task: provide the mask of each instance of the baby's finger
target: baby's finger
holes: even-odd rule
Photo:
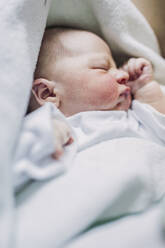
[[[74,141],[74,140],[71,136],[65,145],[69,145],[73,143]]]
[[[151,63],[149,63],[145,65],[143,69],[145,74],[146,72],[149,76],[150,74],[151,79],[153,75],[153,69]]]
[[[128,72],[128,63],[126,63],[120,68],[126,72]]]
[[[55,151],[52,155],[53,158],[58,160],[63,154],[64,150],[62,146],[58,146],[58,148],[57,146]]]
[[[140,75],[141,75],[145,66],[149,66],[150,64],[148,61],[142,58],[140,58],[136,60],[136,66],[135,64],[136,69],[136,73]]]
[[[66,143],[62,145],[60,144],[59,143],[57,147],[56,145],[55,151],[52,155],[53,158],[58,160],[63,154],[64,153],[64,149],[63,146],[72,144],[74,141],[75,140],[71,137],[70,136]]]
[[[63,143],[61,143],[63,146],[67,144],[69,141],[71,137],[71,133],[69,128],[67,127],[61,131],[61,135],[62,133],[61,138],[62,136],[61,142]]]
[[[61,144],[62,145],[66,144],[68,141],[71,135],[71,132],[69,127],[65,122],[57,120],[54,120],[54,132],[57,142]]]
[[[136,59],[133,58],[129,60],[128,63],[128,72],[130,76],[130,80],[134,80],[134,79],[136,76],[136,69],[135,71],[136,65]]]

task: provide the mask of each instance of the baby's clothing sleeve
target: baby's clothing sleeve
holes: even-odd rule
[[[31,113],[25,117],[19,139],[14,161],[14,180],[15,190],[18,191],[21,187],[32,179],[35,180],[44,180],[58,175],[64,172],[66,168],[65,160],[68,155],[62,157],[65,158],[58,160],[54,160],[51,156],[55,151],[56,147],[56,143],[54,135],[53,124],[53,118],[65,121],[66,122],[65,118],[62,113],[51,104],[48,103]],[[71,144],[66,150],[71,146],[73,147]]]
[[[159,144],[161,145],[165,145],[165,115],[159,112],[151,106],[147,104],[142,103],[138,102],[140,101],[134,100],[132,106],[132,108],[140,124],[143,125],[146,130],[153,141],[155,141]]]

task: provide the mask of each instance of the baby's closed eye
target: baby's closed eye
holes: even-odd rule
[[[100,63],[96,62],[98,63],[93,63],[91,67],[91,69],[98,69],[108,71],[110,68],[110,64],[108,63]]]
[[[104,70],[106,71],[110,69],[110,61],[108,56],[101,56],[103,55],[99,56],[101,55],[94,57],[93,56],[89,62],[90,64],[90,68],[93,69],[99,69]]]

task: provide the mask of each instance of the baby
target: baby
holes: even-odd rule
[[[153,70],[150,62],[143,58],[131,58],[123,67],[118,69],[112,55],[109,47],[104,40],[95,34],[84,30],[80,30],[65,28],[54,28],[46,30],[44,35],[36,68],[35,74],[35,78],[32,89],[32,95],[30,103],[30,109],[34,110],[45,103],[50,102],[60,109],[67,118],[79,112],[97,110],[105,111],[112,110],[123,110],[127,111],[131,106],[132,98],[141,102],[149,104],[159,112],[165,115],[165,97],[158,83],[153,78]],[[66,143],[71,142],[71,138],[68,134],[66,141],[59,142],[61,145],[60,152],[62,155],[62,146]],[[65,127],[60,132],[62,137],[65,133]],[[57,134],[61,125],[56,125]]]
[[[128,110],[131,104],[131,98],[144,102],[149,104],[163,114],[165,113],[165,98],[158,83],[153,80],[153,72],[151,64],[146,59],[140,58],[136,59],[132,58],[121,68],[117,68],[111,53],[110,49],[103,39],[92,33],[87,31],[61,28],[54,28],[46,31],[44,36],[36,69],[34,82],[32,90],[34,96],[30,104],[33,110],[47,102],[51,102],[64,113],[67,117],[79,112],[93,110]]]

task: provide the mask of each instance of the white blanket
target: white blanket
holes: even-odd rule
[[[0,235],[0,247],[14,247],[13,240],[15,237],[15,229],[14,213],[13,178],[12,172],[13,160],[21,128],[21,123],[26,110],[30,93],[32,82],[33,74],[42,37],[46,23],[50,1],[45,2],[41,0],[36,1],[30,0],[0,0],[0,21],[1,25],[0,30],[0,71],[1,79],[0,102]]]
[[[23,123],[22,131],[20,136],[16,153],[14,161],[14,181],[15,191],[18,192],[27,183],[31,180],[45,180],[59,175],[67,171],[72,165],[74,156],[77,150],[77,144],[75,135],[71,127],[71,135],[75,141],[71,146],[66,146],[64,151],[64,155],[58,160],[53,159],[51,155],[55,152],[56,148],[56,141],[54,135],[53,124],[53,119],[58,119],[64,121],[68,126],[69,123],[60,111],[51,104],[47,103],[42,107],[26,116]]]
[[[78,151],[74,161],[73,166],[67,174],[56,181],[50,183],[49,194],[43,198],[42,205],[39,195],[43,192],[37,192],[37,202],[29,200],[28,205],[21,204],[19,211],[19,248],[24,242],[24,238],[30,236],[26,247],[61,247],[64,243],[96,222],[101,221],[110,220],[124,215],[136,213],[144,210],[157,201],[161,199],[165,191],[165,150],[164,146],[165,142],[165,116],[159,113],[150,106],[134,101],[132,107],[128,112],[122,111],[92,111],[79,113],[67,119],[69,122],[76,134],[78,139]],[[45,112],[45,120],[49,115],[46,113],[53,110],[51,104],[43,107],[44,111],[40,111],[42,122]],[[41,221],[36,223],[29,221],[31,219],[29,209],[33,209],[35,218]],[[50,229],[48,229],[47,223],[53,225],[53,233],[57,238],[52,240]],[[38,213],[38,209],[34,206],[41,206],[42,211]],[[45,142],[48,147],[49,136]],[[37,119],[40,121],[40,116],[38,111]],[[31,118],[31,126],[34,122],[34,118]],[[45,179],[51,176],[45,173]],[[58,168],[59,164],[54,163],[54,166]],[[36,232],[40,225],[40,233]],[[40,179],[34,174],[33,178]],[[20,221],[24,215],[24,222]],[[50,204],[49,196],[52,195]],[[42,232],[42,237],[39,236]],[[61,165],[63,170],[63,163]]]

